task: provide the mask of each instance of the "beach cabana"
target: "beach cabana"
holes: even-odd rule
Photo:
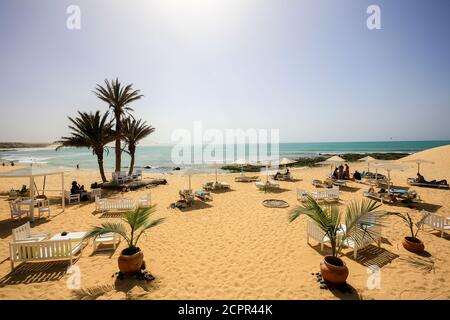
[[[25,178],[29,179],[29,189],[30,205],[31,221],[34,221],[34,213],[35,197],[36,189],[35,179],[39,177],[45,177],[53,175],[61,175],[61,192],[62,206],[63,212],[65,208],[64,187],[64,171],[58,169],[38,168],[29,166],[31,167],[22,168],[8,172],[0,173],[0,178]]]
[[[417,165],[417,172],[420,173],[420,165],[423,164],[434,164],[434,162],[428,160],[420,159],[415,159],[411,160],[405,160],[401,162],[406,163],[416,163]]]

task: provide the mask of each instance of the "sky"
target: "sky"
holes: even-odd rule
[[[77,111],[107,111],[107,105],[95,97],[92,91],[97,83],[117,77],[125,84],[131,83],[144,94],[144,98],[132,105],[136,114],[157,129],[145,142],[149,144],[171,143],[171,134],[177,129],[192,130],[194,121],[201,121],[204,129],[279,129],[280,142],[419,140],[450,140],[450,0],[400,0],[172,0],[0,0],[0,141],[51,142],[69,133],[67,116],[75,116]],[[366,25],[368,5],[379,5],[381,12],[381,30],[369,30]],[[67,29],[66,22],[70,15],[65,12],[70,5],[78,5],[81,11],[80,30]]]

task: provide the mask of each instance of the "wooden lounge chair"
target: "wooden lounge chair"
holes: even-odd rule
[[[260,180],[261,179],[257,176],[249,176],[242,175],[235,177],[235,182],[255,182]]]
[[[195,196],[203,201],[211,201],[212,199],[211,193],[208,191],[202,190],[198,190],[194,192],[194,194]]]
[[[180,200],[185,201],[187,205],[191,205],[194,202],[195,198],[194,193],[193,195],[192,190],[186,189],[182,189],[184,190],[179,190]]]
[[[440,183],[426,182],[417,182],[416,179],[412,178],[407,178],[407,184],[413,186],[423,187],[436,188],[448,189],[450,188],[449,184]]]
[[[271,181],[266,181],[268,182],[255,182],[255,186],[260,190],[264,190],[264,191],[272,189],[279,189],[279,184],[275,183]]]
[[[105,250],[115,250],[118,244],[120,243],[121,239],[119,235],[111,232],[112,233],[107,233],[96,237],[93,241],[93,252]]]

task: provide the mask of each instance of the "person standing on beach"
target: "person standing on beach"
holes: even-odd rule
[[[76,169],[79,169],[80,168],[78,163],[76,166]]]
[[[339,166],[339,170],[338,179],[341,180],[343,179],[344,169],[343,165],[342,164]]]

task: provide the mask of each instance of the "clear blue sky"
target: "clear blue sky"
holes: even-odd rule
[[[450,1],[316,0],[145,0],[140,1],[98,0],[0,0],[1,67],[0,88],[0,141],[48,142],[68,133],[66,116],[75,114],[77,110],[106,110],[106,106],[93,95],[91,90],[105,78],[119,77],[123,82],[132,82],[146,97],[135,105],[136,113],[157,128],[149,142],[169,143],[171,132],[177,128],[192,128],[193,120],[202,120],[205,128],[280,128],[281,142],[337,141],[407,140],[450,139]],[[382,30],[368,30],[366,26],[366,9],[371,3],[381,6]],[[67,30],[66,25],[66,9],[71,3],[81,7],[81,30]]]

